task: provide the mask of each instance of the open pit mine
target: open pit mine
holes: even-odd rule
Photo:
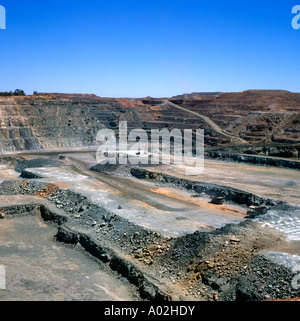
[[[250,90],[239,93],[191,93],[168,98],[118,99],[76,94],[39,94],[32,96],[0,97],[0,301],[40,300],[45,301],[117,301],[121,300],[138,301],[146,300],[183,301],[258,301],[280,299],[297,300],[300,296],[300,94],[283,91]],[[96,139],[99,130],[106,128],[118,133],[119,122],[127,122],[129,131],[138,127],[149,132],[153,129],[204,129],[204,171],[195,175],[187,175],[188,164],[152,164],[98,165],[95,153],[99,146]]]

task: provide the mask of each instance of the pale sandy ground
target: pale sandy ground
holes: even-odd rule
[[[151,167],[152,170],[187,179],[218,184],[228,186],[239,189],[259,195],[300,205],[300,171],[295,170],[262,166],[256,166],[238,163],[229,163],[210,160],[206,160],[203,173],[199,175],[193,176],[186,175],[186,165],[180,165]]]

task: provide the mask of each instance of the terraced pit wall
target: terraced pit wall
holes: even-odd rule
[[[128,121],[128,131],[134,128],[151,129],[205,129],[205,145],[210,146],[233,146],[243,141],[251,143],[264,143],[299,144],[300,122],[299,115],[300,101],[299,94],[283,93],[274,91],[270,94],[261,93],[229,94],[222,94],[217,97],[203,97],[183,99],[127,99],[103,98],[92,95],[50,94],[34,96],[10,97],[0,97],[0,152],[11,151],[84,147],[97,145],[96,138],[97,132],[103,128],[108,128],[118,131],[119,121]],[[177,104],[180,108],[175,108],[173,103]],[[216,130],[217,125],[222,130]],[[215,128],[211,124],[216,124]]]

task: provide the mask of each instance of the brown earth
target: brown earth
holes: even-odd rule
[[[136,128],[151,129],[160,128],[196,129],[201,128],[205,130],[205,144],[213,146],[272,143],[292,144],[299,143],[300,123],[300,94],[292,93],[285,91],[246,91],[241,93],[226,93],[211,97],[207,96],[198,96],[194,98],[176,98],[168,100],[148,97],[143,99],[125,98],[104,98],[93,95],[65,94],[46,94],[34,96],[16,97],[0,97],[0,150],[5,151],[63,148],[91,146],[97,144],[95,139],[98,131],[104,127],[118,130],[119,121],[127,121],[129,129]]]
[[[210,118],[221,127],[228,132],[252,143],[266,142],[269,143],[273,142],[278,143],[299,143],[300,123],[300,94],[281,90],[250,90],[238,93],[224,93],[217,97],[178,99],[171,99],[174,103]]]
[[[299,255],[299,244],[294,241],[287,243],[283,234],[249,221],[223,227],[216,230],[201,232],[197,224],[197,232],[185,234],[181,237],[169,238],[142,226],[152,213],[151,225],[163,229],[173,217],[170,213],[174,209],[174,227],[184,229],[194,224],[183,219],[183,212],[195,207],[195,213],[209,214],[209,209],[227,214],[244,217],[243,213],[232,209],[232,204],[218,206],[210,204],[206,199],[191,199],[182,191],[167,190],[164,186],[142,184],[131,177],[116,177],[90,171],[88,165],[69,156],[65,161],[68,168],[53,169],[51,176],[56,185],[48,184],[41,189],[35,189],[35,181],[24,181],[20,184],[12,171],[4,168],[2,192],[5,200],[10,201],[11,195],[22,194],[29,190],[31,194],[42,199],[47,198],[52,206],[64,212],[61,217],[56,212],[43,214],[62,221],[68,218],[70,225],[66,224],[59,229],[57,236],[60,241],[68,243],[79,240],[92,254],[95,246],[101,250],[100,260],[108,262],[112,268],[140,286],[139,291],[146,297],[155,298],[162,295],[159,291],[152,293],[158,286],[167,285],[179,297],[207,300],[258,300],[281,297],[300,296],[290,286],[289,271],[271,264],[260,252],[274,250]],[[262,146],[280,144],[284,148],[287,143],[295,146],[299,144],[300,122],[300,94],[283,91],[249,91],[238,93],[195,94],[172,98],[104,98],[93,95],[67,94],[44,94],[35,96],[0,98],[0,152],[31,150],[56,150],[58,155],[64,149],[97,146],[96,135],[101,128],[111,128],[117,132],[119,121],[127,121],[129,130],[133,128],[153,129],[172,128],[185,129],[205,129],[205,145],[233,148],[254,145]],[[297,196],[289,192],[298,187],[296,172],[291,172],[276,184],[268,178],[280,178],[271,167],[269,172],[255,181],[250,192],[257,194],[257,183],[267,194],[276,192],[281,199],[289,201]],[[206,173],[205,181],[218,180],[229,186],[250,189],[254,175],[251,170],[248,180],[244,167],[240,176],[228,177],[217,168],[214,172]],[[86,197],[71,191],[72,185],[85,190],[97,186],[98,196],[106,195],[101,208],[90,202]],[[132,204],[148,210],[147,215],[134,217]],[[109,211],[103,207],[109,201],[112,197],[115,205]],[[83,227],[96,239],[95,243],[82,232]],[[163,217],[165,226],[157,218],[157,213],[167,212]],[[159,281],[148,284],[148,276],[157,277]],[[258,272],[262,275],[259,284],[253,284]],[[293,158],[299,159],[298,149],[292,152]],[[13,206],[6,211],[19,211],[19,207]],[[0,218],[7,219],[7,213],[1,211]],[[79,177],[86,176],[81,187]],[[13,160],[5,159],[11,167]],[[236,172],[241,168],[233,164]],[[264,293],[258,292],[265,285]],[[73,181],[69,180],[75,170]],[[288,223],[284,230],[291,229]],[[279,184],[278,191],[273,189]],[[97,184],[92,180],[100,180]]]

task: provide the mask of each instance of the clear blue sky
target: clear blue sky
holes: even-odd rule
[[[300,0],[265,1],[261,0],[241,1],[161,0],[88,0],[83,1],[71,0],[0,0],[7,12],[7,30],[0,30],[0,91],[12,90],[20,88],[30,95],[34,90],[42,92],[91,93],[107,97],[142,97],[150,95],[154,97],[169,96],[195,91],[239,91],[249,89],[282,89],[300,92],[300,30],[294,30],[291,26],[292,15],[291,10],[294,5],[300,4]]]

